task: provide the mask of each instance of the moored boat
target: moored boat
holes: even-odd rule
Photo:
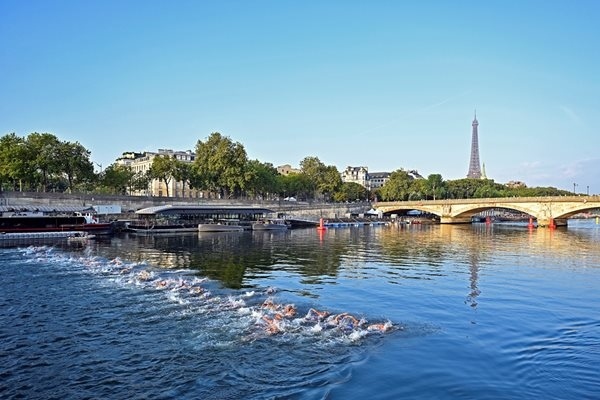
[[[60,215],[47,215],[40,213],[12,213],[10,214],[3,214],[0,218],[0,232],[5,233],[31,233],[84,231],[82,232],[97,234],[108,234],[112,233],[112,223],[101,223],[92,214]]]
[[[220,220],[213,223],[202,223],[198,225],[198,232],[222,232],[243,231],[244,227],[241,225],[239,220]]]
[[[271,230],[287,230],[288,227],[284,220],[280,219],[268,219],[264,220],[258,221],[252,224],[252,230],[260,231]]]

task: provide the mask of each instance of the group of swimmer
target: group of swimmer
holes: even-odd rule
[[[207,278],[195,278],[188,280],[180,276],[173,278],[166,278],[144,268],[140,269],[131,264],[127,264],[117,257],[107,263],[96,259],[83,259],[85,265],[90,268],[99,268],[103,271],[127,277],[127,281],[140,285],[148,286],[160,290],[168,290],[172,292],[183,293],[185,299],[189,296],[213,301],[212,305],[217,307],[216,310],[224,311],[225,310],[244,309],[254,316],[254,326],[268,335],[274,335],[305,328],[310,325],[310,331],[317,332],[324,330],[338,331],[342,334],[360,333],[362,335],[369,333],[384,333],[394,329],[402,329],[400,326],[395,326],[389,321],[382,323],[370,323],[364,319],[360,319],[347,312],[333,314],[328,311],[312,308],[302,317],[297,317],[298,310],[294,304],[280,304],[275,302],[272,296],[276,290],[268,287],[264,292],[269,297],[258,305],[248,308],[244,300],[230,297],[228,301],[222,301],[217,297],[213,297],[210,292],[201,285]],[[244,297],[252,297],[255,292],[251,292]]]
[[[369,323],[363,319],[359,319],[352,315],[346,312],[338,314],[332,314],[329,312],[310,308],[305,316],[299,319],[301,323],[316,323],[321,329],[336,328],[345,331],[352,331],[356,329],[365,329],[369,332],[387,332],[393,328],[393,324],[389,321],[385,323]],[[285,320],[291,320],[297,313],[296,307],[292,304],[281,305],[275,303],[270,297],[262,303],[260,308],[272,312],[262,316],[260,321],[264,324],[265,330],[269,335],[277,334],[282,332],[282,325]]]

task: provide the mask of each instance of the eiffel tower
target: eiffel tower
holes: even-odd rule
[[[467,178],[480,179],[482,175],[480,164],[479,152],[478,139],[478,122],[476,116],[476,110],[475,115],[472,124],[472,134],[471,153],[469,169],[467,176]]]

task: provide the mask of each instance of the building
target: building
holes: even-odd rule
[[[154,158],[158,156],[168,156],[182,162],[193,163],[195,159],[195,154],[191,150],[183,151],[174,151],[170,149],[159,149],[158,152],[145,152],[141,153],[133,152],[125,152],[120,158],[116,160],[116,164],[129,167],[137,175],[142,175],[147,173],[151,168]],[[173,197],[180,197],[193,198],[202,197],[201,192],[189,188],[188,184],[183,182],[172,179],[168,182],[168,188],[162,180],[154,179],[150,181],[147,190],[139,190],[130,192],[133,195],[166,196]]]
[[[389,180],[391,173],[387,172],[378,172],[368,173],[368,167],[363,166],[357,167],[348,166],[341,174],[341,178],[343,182],[350,182],[357,183],[369,190],[380,188]]]
[[[369,173],[368,178],[368,184],[367,189],[370,190],[381,188],[389,179],[391,174],[390,172],[372,172],[374,173]]]
[[[478,123],[475,112],[474,119],[472,123],[472,133],[471,152],[469,168],[467,178],[480,179],[482,178],[482,174],[480,164],[479,152],[478,139]]]
[[[341,174],[342,182],[350,183],[351,182],[359,184],[363,187],[368,188],[368,184],[369,178],[368,168],[363,166],[358,167],[354,167],[348,166]]]
[[[283,165],[276,167],[277,171],[280,175],[288,175],[291,173],[301,173],[301,170],[299,169],[292,168],[291,165],[287,164],[286,164],[284,165]]]

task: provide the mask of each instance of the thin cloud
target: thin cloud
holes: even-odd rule
[[[401,115],[402,117],[406,117],[410,115],[414,115],[418,113],[431,110],[441,106],[447,103],[462,97],[472,92],[469,90],[464,92],[447,98],[437,102],[420,108],[415,110],[411,110],[406,112]],[[397,118],[395,119],[380,125],[371,128],[358,133],[358,135],[362,135],[370,133],[394,124],[401,119]]]
[[[580,116],[573,110],[569,107],[565,106],[559,106],[559,109],[574,123],[580,126],[584,126],[584,123]]]

